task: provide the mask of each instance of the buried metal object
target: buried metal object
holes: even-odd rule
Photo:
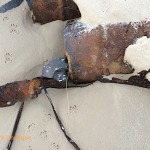
[[[48,23],[53,21],[60,20],[64,21],[67,20],[76,19],[81,17],[81,14],[78,7],[73,0],[32,0],[33,9],[33,13],[34,17],[33,18],[35,22],[38,22],[42,24]]]
[[[58,58],[58,59],[51,61],[47,64],[43,66],[42,75],[42,77],[40,78],[34,79],[31,81],[28,80],[24,81],[17,82],[6,84],[7,85],[1,87],[0,92],[0,107],[10,106],[15,104],[17,101],[21,101],[22,103],[19,109],[13,129],[12,134],[7,146],[7,150],[11,150],[12,145],[14,140],[22,113],[24,105],[24,101],[30,96],[33,98],[37,97],[41,92],[43,89],[50,103],[54,113],[56,119],[60,127],[60,128],[64,134],[64,135],[68,141],[76,150],[80,150],[79,146],[78,146],[66,132],[65,128],[58,115],[55,109],[52,101],[46,89],[46,88],[51,87],[66,88],[65,83],[67,79],[68,78],[66,73],[67,71],[68,66],[65,60],[65,58]]]
[[[31,11],[33,11],[33,15],[32,18],[34,22],[38,22],[42,24],[48,23],[53,21],[60,20],[64,21],[69,20],[76,19],[81,17],[81,14],[78,7],[74,2],[73,0],[37,0],[26,0],[27,4]],[[6,12],[16,8],[20,6],[25,0],[11,0],[1,6],[0,7],[0,13],[6,13]]]
[[[12,137],[9,142],[7,148],[9,150],[10,150],[13,143],[13,137],[15,136],[17,129],[21,116],[24,104],[24,101],[29,97],[35,98],[39,95],[43,89],[47,97],[50,102],[52,108],[57,121],[60,127],[66,138],[72,145],[76,150],[80,150],[79,146],[69,137],[60,119],[59,118],[58,114],[57,114],[51,99],[46,89],[49,88],[66,88],[66,84],[65,83],[69,81],[65,79],[69,78],[68,77],[68,66],[65,58],[59,58],[54,60],[43,66],[42,75],[42,77],[37,78],[30,81],[29,80],[11,83],[5,85],[0,87],[0,107],[4,107],[14,105],[17,101],[21,101],[22,103],[18,112],[17,118],[16,119],[11,137]],[[150,88],[150,82],[146,79],[145,78],[146,74],[150,72],[150,70],[148,71],[144,71],[139,73],[139,76],[135,76],[131,77],[127,80],[123,80],[112,78],[114,79],[110,80],[103,78],[103,76],[100,76],[96,79],[101,82],[108,83],[115,83],[133,85],[142,87],[146,88]],[[67,88],[68,87],[74,87],[75,85],[76,84],[68,84]],[[87,86],[88,84],[86,85],[77,85],[79,87]]]
[[[65,83],[68,77],[66,76],[68,76],[67,71],[68,73],[68,65],[65,57],[60,57],[62,58],[58,58],[54,60],[49,62],[43,66],[42,75],[43,76],[41,77],[52,78],[59,82],[63,82]]]
[[[121,74],[129,74],[133,73],[134,69],[132,66],[124,62],[124,57],[126,49],[129,45],[131,45],[139,38],[145,36],[149,37],[150,33],[150,22],[143,21],[143,22],[122,23],[114,24],[109,24],[105,26],[101,25],[97,26],[96,28],[92,28],[88,26],[88,25],[78,21],[74,21],[72,22],[68,22],[65,29],[64,33],[65,43],[65,50],[66,56],[68,60],[69,72],[70,77],[74,82],[79,83],[87,83],[96,81],[100,75]]]

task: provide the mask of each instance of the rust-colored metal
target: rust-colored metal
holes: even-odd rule
[[[11,83],[5,84],[7,85],[0,86],[0,107],[5,107],[13,105],[17,102],[20,101],[22,102],[26,100],[29,96],[33,95],[38,88],[39,88],[40,84],[39,80],[35,80],[37,79],[31,81],[27,80],[23,81],[19,81]]]
[[[125,64],[123,60],[125,52],[125,50],[129,45],[133,44],[136,39],[143,36],[149,36],[150,30],[150,22],[144,22],[124,24],[110,24],[106,26],[100,25],[96,28],[95,28],[90,31],[88,27],[81,23],[75,21],[73,22],[69,22],[66,27],[64,34],[65,38],[65,52],[68,60],[69,66],[69,73],[72,80],[77,83],[85,83],[95,81],[98,79],[99,75],[120,74],[126,74],[134,72],[130,65]]]
[[[57,20],[61,20],[63,21],[73,19],[80,18],[81,16],[78,6],[75,4],[73,0],[32,0],[34,20],[36,22],[38,22],[42,24],[48,23]]]
[[[150,70],[146,71],[146,70],[143,71],[138,74],[140,75],[134,75],[128,78],[130,79],[126,80],[115,78],[113,76],[112,80],[105,78],[104,79],[101,75],[98,80],[101,82],[106,83],[114,83],[123,84],[135,86],[146,88],[148,88],[149,90],[150,86],[150,82],[147,78],[146,80],[146,74],[150,72]]]
[[[66,84],[65,83],[61,83],[53,79],[45,78],[37,78],[32,80],[18,81],[14,82],[6,84],[7,85],[0,86],[0,107],[6,107],[14,105],[15,103],[19,101],[22,102],[26,101],[28,98],[32,98],[32,99],[37,97],[41,92],[42,88],[60,88],[58,89],[66,88]],[[70,80],[67,85],[67,88],[76,87],[84,87],[89,85],[90,84],[79,85],[81,84],[77,85],[73,84]]]
[[[37,78],[37,79],[21,81],[18,81],[6,84],[7,85],[0,86],[0,107],[5,107],[14,105],[17,101],[23,102],[29,98],[36,98],[38,95],[40,91],[40,87],[44,86],[46,88],[65,88],[65,84],[60,83],[57,81],[53,79],[39,78]]]
[[[69,65],[69,76],[74,83],[91,83],[95,81],[100,80],[101,82],[116,83],[133,85],[148,88],[150,88],[150,83],[145,77],[145,72],[140,73],[140,76],[135,76],[131,77],[127,80],[122,80],[114,78],[112,80],[104,79],[105,78],[100,79],[99,76],[102,75],[116,74],[125,73],[130,73],[133,71],[131,67],[123,62],[124,53],[126,48],[131,44],[138,38],[142,36],[150,36],[150,22],[144,23],[146,22],[138,23],[134,26],[131,24],[126,24],[108,25],[106,30],[103,29],[105,28],[101,25],[94,29],[90,31],[86,32],[87,27],[82,24],[77,24],[76,22],[72,22],[67,24],[65,31],[65,50]],[[66,84],[61,83],[53,79],[43,78],[37,78],[32,80],[18,81],[1,86],[0,87],[0,107],[5,107],[13,105],[19,101],[23,102],[28,98],[36,98],[41,91],[41,87],[48,88],[65,88]],[[83,87],[88,85],[77,85],[69,83],[67,87]]]

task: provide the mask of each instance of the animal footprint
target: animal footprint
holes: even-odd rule
[[[52,116],[49,112],[48,115],[46,112],[45,115],[42,120],[43,120],[43,122],[47,124],[48,122],[52,120]]]
[[[58,146],[55,142],[51,144],[51,148],[52,147],[55,149],[59,149],[60,148],[59,145]]]
[[[5,63],[12,63],[12,54],[8,53],[7,53],[4,55],[5,59]]]
[[[31,129],[32,131],[35,125],[33,122],[32,124],[28,125],[28,130],[30,131]]]
[[[46,139],[47,137],[47,131],[45,130],[41,132],[40,133],[40,137]]]
[[[29,145],[28,150],[32,150],[31,145],[30,147]]]
[[[45,115],[47,119],[47,121],[48,121],[52,119],[52,115],[51,114],[47,114]]]
[[[10,27],[10,33],[14,33],[19,34],[19,30],[17,30],[17,25],[13,24],[11,24]]]
[[[10,19],[8,18],[7,16],[3,18],[3,21],[6,21]]]
[[[78,109],[76,105],[72,105],[74,106],[70,106],[70,112],[74,112],[77,113],[78,111]]]

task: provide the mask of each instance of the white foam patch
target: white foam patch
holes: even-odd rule
[[[128,23],[132,21],[133,22],[144,20],[150,20],[150,1],[148,0],[112,0],[87,0],[74,0],[75,2],[78,6],[80,10],[82,15],[81,20],[84,22],[91,24],[106,24],[113,23],[124,22]]]
[[[150,38],[145,37],[147,36],[142,36],[144,37],[139,38],[136,42],[135,44],[128,46],[128,47],[125,52],[124,60],[128,62],[128,63],[132,65],[132,67],[136,70],[134,71],[139,72],[143,70],[149,70],[150,68]]]

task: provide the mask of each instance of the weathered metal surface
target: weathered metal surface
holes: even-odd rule
[[[0,107],[6,107],[14,105],[15,103],[19,101],[22,102],[26,101],[29,98],[36,98],[43,88],[47,89],[48,88],[60,88],[58,89],[66,88],[66,84],[57,81],[57,80],[45,78],[36,78],[31,81],[27,80],[25,81],[21,81],[5,84],[7,85],[0,86]],[[150,82],[146,79],[145,78],[146,74],[150,72],[150,71],[144,71],[140,73],[137,75],[131,77],[127,80],[123,80],[115,78],[112,78],[112,80],[107,79],[102,76],[100,76],[96,79],[99,81],[105,83],[115,83],[124,84],[142,87],[145,88],[150,88]],[[92,82],[88,84],[73,84],[73,82],[71,81],[67,83],[67,88],[78,87],[85,87],[91,84],[92,84]]]
[[[43,66],[42,73],[42,77],[51,78],[52,78],[58,81],[59,82],[66,82],[66,81],[68,77],[68,73],[67,75],[68,69],[68,65],[65,57],[60,57],[58,58],[53,60],[48,62],[48,63]]]
[[[147,78],[146,80],[146,76],[145,78],[146,74],[150,72],[150,70],[146,71],[147,70],[140,72],[139,75],[135,75],[131,76],[128,80],[124,80],[116,78],[112,78],[112,80],[105,78],[104,79],[101,75],[98,80],[101,82],[106,83],[114,83],[123,84],[135,86],[146,88],[148,88],[149,90],[150,86],[150,82]]]
[[[149,36],[150,26],[150,22],[144,22],[124,24],[110,24],[106,26],[99,25],[98,27],[91,30],[89,30],[89,27],[81,23],[75,21],[73,22],[69,22],[66,27],[64,32],[65,42],[65,52],[68,60],[69,66],[69,74],[72,80],[77,83],[85,83],[95,81],[97,80],[99,75],[120,74],[126,74],[134,72],[130,65],[124,63],[123,57],[124,59],[125,50],[129,45],[133,44],[136,39],[143,36]]]
[[[73,0],[32,0],[33,12],[34,18],[36,23],[37,22],[38,22],[42,24],[48,23],[56,20],[60,20],[64,21],[66,20],[75,19],[81,17],[81,15],[77,5],[75,4]]]
[[[34,95],[34,94],[38,88],[39,88],[40,84],[39,80],[35,80],[37,79],[30,81],[28,80],[15,82],[6,84],[7,85],[1,86],[0,87],[0,107],[5,107],[13,105],[17,102],[19,101],[23,102],[24,101],[29,97],[33,95]]]
[[[22,102],[26,101],[29,98],[35,98],[40,94],[44,87],[45,88],[55,88],[62,89],[68,87],[66,88],[79,87],[84,87],[90,85],[88,84],[77,84],[79,85],[73,84],[73,82],[68,80],[67,86],[66,83],[60,82],[52,78],[44,78],[39,77],[39,78],[34,79],[30,81],[31,80],[20,81],[9,83],[5,85],[1,86],[0,87],[0,107],[6,107],[14,105],[15,103],[19,101]]]

